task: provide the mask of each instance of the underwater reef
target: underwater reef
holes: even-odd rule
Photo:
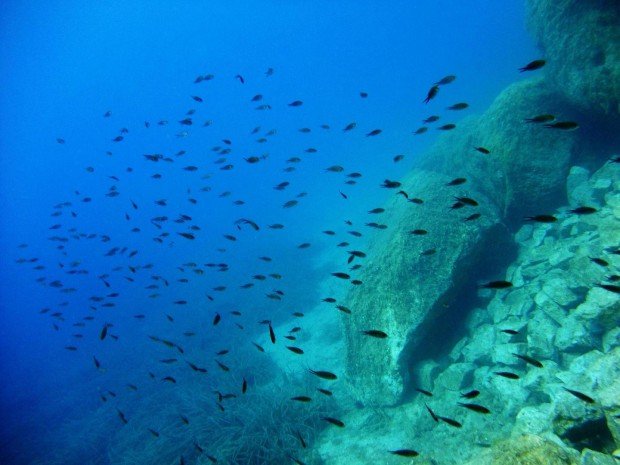
[[[616,1],[534,0],[528,1],[528,24],[549,64],[541,75],[508,86],[481,116],[472,116],[459,123],[459,129],[441,137],[401,182],[404,190],[424,203],[388,202],[385,222],[391,225],[371,242],[361,285],[348,292],[345,304],[352,314],[342,316],[346,353],[347,390],[351,392],[353,408],[342,420],[364,435],[329,429],[320,434],[315,447],[324,464],[376,463],[376,454],[410,444],[420,453],[414,463],[435,464],[490,463],[504,464],[615,463],[610,454],[620,446],[620,300],[608,277],[620,263],[618,255],[620,208],[620,164],[607,161],[618,154],[620,111],[620,9]],[[550,112],[560,121],[579,121],[579,129],[572,131],[552,130],[523,120]],[[455,196],[466,195],[479,201],[477,208],[465,207],[447,216],[446,189]],[[480,390],[475,402],[492,411],[490,415],[460,406],[463,393]],[[475,289],[483,281],[505,280],[513,284],[509,289]],[[383,340],[359,337],[359,332],[378,327],[390,336]],[[551,215],[558,220],[548,224],[527,222],[523,218],[542,214]],[[487,157],[474,156],[474,146],[482,144],[492,151]],[[580,214],[572,210],[585,206],[595,208],[596,214]],[[468,179],[466,186],[449,184],[456,176]],[[410,232],[417,229],[427,230],[431,239]],[[403,463],[402,457],[387,458],[383,463]],[[474,212],[482,214],[476,221],[467,221]],[[451,423],[436,418],[444,415]]]

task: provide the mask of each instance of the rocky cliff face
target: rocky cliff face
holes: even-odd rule
[[[618,14],[617,1],[543,1],[533,0],[528,3],[531,28],[540,41],[549,63],[540,76],[516,83],[505,89],[482,116],[467,119],[454,131],[440,139],[402,183],[411,197],[422,197],[424,204],[413,204],[398,196],[388,205],[386,222],[391,227],[376,240],[362,277],[365,285],[355,288],[348,297],[347,306],[356,311],[345,319],[347,348],[347,372],[352,392],[366,405],[393,405],[403,400],[415,384],[420,382],[420,363],[433,349],[437,326],[460,317],[475,298],[475,280],[494,279],[512,259],[516,245],[512,236],[523,222],[523,217],[551,211],[566,201],[566,180],[570,166],[577,164],[590,168],[601,166],[610,155],[608,151],[617,135],[607,127],[619,115],[617,101],[620,83],[620,21],[612,21]],[[523,119],[546,113],[556,114],[559,119],[583,122],[583,127],[575,131],[560,131],[525,123]],[[360,330],[380,328],[391,336],[385,345],[359,337]],[[479,206],[450,211],[455,196],[466,195],[478,201]],[[456,177],[468,178],[464,186],[446,187],[447,182]],[[473,150],[477,145],[491,149],[490,155],[483,155]],[[578,41],[597,36],[592,45],[579,47]],[[428,230],[427,236],[415,236],[409,232],[417,228]],[[474,211],[482,215],[476,221],[464,221]],[[448,349],[435,346],[436,356]],[[601,64],[594,58],[597,54],[605,57]]]

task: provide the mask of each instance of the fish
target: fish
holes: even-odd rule
[[[363,91],[362,90],[359,94],[361,98],[366,98],[368,97],[368,93]]]
[[[374,136],[378,135],[383,131],[380,129],[374,129],[366,134],[367,138],[369,136]]]
[[[518,353],[513,353],[512,355],[524,361],[529,364],[542,369],[543,365],[540,361],[526,355],[516,354]]]
[[[127,424],[128,422],[125,415],[122,411],[117,408],[117,413],[119,417],[122,422],[122,423]]]
[[[150,433],[155,437],[159,437],[160,435],[160,433],[153,429],[149,428],[147,428]]]
[[[393,157],[393,162],[396,163],[402,161],[404,159],[404,155],[400,154]]]
[[[274,345],[276,341],[276,337],[273,329],[271,325],[272,324],[268,324],[270,340]]]
[[[194,240],[195,239],[195,235],[191,233],[183,232],[179,232],[181,233],[176,233],[183,237],[190,240]]]
[[[484,147],[474,147],[475,150],[486,155],[490,154],[490,150],[489,150]]]
[[[165,376],[167,377],[162,378],[162,381],[170,382],[171,383],[176,384],[176,379],[170,376]]]
[[[439,85],[436,84],[431,87],[428,92],[426,97],[423,102],[427,105],[432,99],[436,97],[439,91]]]
[[[335,273],[331,273],[331,275],[341,279],[350,279],[350,275],[346,273],[342,272],[333,272]]]
[[[298,107],[302,105],[303,105],[303,101],[300,100],[296,100],[289,103],[288,106],[293,107]]]
[[[93,356],[93,359],[96,369],[100,369],[101,365],[99,361],[96,357]]]
[[[455,198],[457,201],[469,206],[474,206],[474,207],[479,205],[477,201],[468,197],[455,197]]]
[[[620,293],[620,286],[611,284],[606,284],[602,283],[604,284],[597,284],[596,286],[611,292],[618,294]]]
[[[446,76],[434,84],[439,86],[443,85],[446,85],[452,83],[456,78],[456,76],[454,75],[450,75]]]
[[[492,413],[490,411],[490,410],[483,406],[478,404],[466,403],[464,403],[458,402],[458,405],[473,411],[477,413],[486,414]]]
[[[259,352],[265,352],[264,348],[258,344],[254,342],[251,343],[256,347]]]
[[[595,213],[598,211],[597,209],[592,207],[586,206],[580,206],[569,210],[570,213],[581,215],[587,215]]]
[[[469,104],[465,102],[459,102],[448,107],[445,109],[450,110],[457,111],[465,109],[469,107]]]
[[[600,265],[598,266],[607,267],[609,266],[609,262],[601,258],[597,257],[590,257],[590,260],[594,263]]]
[[[520,379],[519,375],[516,374],[511,372],[504,371],[500,371],[498,372],[494,372],[496,375],[501,376],[505,378],[517,380],[518,379]]]
[[[345,425],[341,420],[331,417],[321,417],[321,419],[336,426],[341,427],[341,428],[346,426]]]
[[[215,326],[218,325],[218,324],[221,320],[221,315],[218,313],[217,312],[214,316],[212,323],[214,327]]]
[[[454,186],[461,185],[467,182],[467,179],[465,178],[455,178],[446,184],[446,186]]]
[[[306,402],[311,402],[312,399],[310,397],[306,396],[295,396],[297,397],[292,397],[291,400],[301,402],[308,403]]]
[[[432,418],[435,422],[439,422],[439,418],[427,404],[425,402],[425,406],[427,410],[431,416]]]
[[[454,129],[456,126],[455,124],[449,123],[450,124],[446,124],[437,128],[439,130],[441,130],[445,131]]]
[[[357,124],[356,122],[352,122],[348,124],[343,128],[343,131],[349,131],[353,129],[357,126]]]
[[[432,397],[434,395],[430,391],[418,388],[414,388],[416,389],[414,390],[428,397]]]
[[[476,390],[472,390],[465,393],[461,394],[461,397],[468,399],[472,399],[477,397],[480,393],[480,391]]]
[[[537,216],[525,217],[525,221],[530,221],[542,223],[553,223],[557,221],[556,217],[552,215],[535,215]]]
[[[302,448],[306,448],[307,446],[304,440],[299,431],[296,431],[296,434],[299,440],[302,447]]]
[[[591,397],[581,392],[564,387],[562,388],[577,398],[587,403],[592,404],[596,403],[596,401]]]
[[[544,124],[544,128],[563,130],[568,131],[578,129],[579,127],[578,123],[570,121],[559,121],[559,122]]]
[[[105,323],[100,333],[99,338],[100,340],[104,340],[106,337],[108,331],[108,327],[109,327],[108,323]]]
[[[318,391],[327,396],[331,396],[333,395],[332,391],[325,389],[321,388],[317,388]]]
[[[423,126],[413,131],[414,136],[415,135],[419,135],[424,133],[428,131],[428,127],[424,126]]]
[[[423,120],[422,122],[427,124],[435,122],[439,120],[440,118],[440,117],[436,115],[433,115]]]
[[[527,123],[535,123],[533,124],[544,123],[549,122],[555,120],[555,116],[550,114],[542,114],[530,118],[526,118],[524,121]]]
[[[541,68],[546,64],[546,60],[540,59],[536,60],[535,60],[520,68],[519,69],[520,72],[523,72],[536,70]]]
[[[310,369],[309,368],[310,373],[311,373],[320,378],[328,380],[336,380],[337,376],[334,374],[330,372],[326,371],[317,371]]]
[[[388,336],[386,333],[380,330],[372,329],[368,330],[362,330],[361,333],[368,336],[376,338],[383,339],[387,338]]]
[[[401,186],[401,183],[396,181],[392,181],[388,179],[385,179],[383,183],[380,187],[387,188],[397,188]]]
[[[481,214],[479,213],[475,213],[465,218],[463,221],[466,222],[475,220],[481,217]]]
[[[410,234],[415,235],[425,235],[428,233],[427,230],[421,229],[417,229],[410,231]]]
[[[304,351],[301,349],[297,347],[291,346],[286,346],[287,349],[296,354],[300,355],[304,354]]]
[[[244,84],[245,83],[245,79],[239,74],[238,74],[234,77],[237,79],[238,79],[241,84]]]
[[[504,289],[512,287],[513,285],[511,282],[502,280],[497,280],[499,281],[493,281],[482,284],[478,286],[479,288],[494,289]]]
[[[420,454],[418,452],[412,449],[396,449],[398,450],[394,450],[388,451],[388,452],[394,455],[396,455],[404,457],[416,457]]]
[[[440,420],[450,425],[451,426],[458,428],[462,428],[462,424],[461,423],[457,421],[446,417],[438,416],[439,420]]]

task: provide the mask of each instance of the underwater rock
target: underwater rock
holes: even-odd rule
[[[547,61],[544,71],[545,76],[554,87],[561,90],[571,102],[582,111],[589,113],[595,112],[602,116],[617,118],[620,114],[620,9],[616,0],[527,0],[529,28],[537,40]]]
[[[574,454],[555,443],[532,434],[528,434],[519,436],[494,444],[492,448],[467,463],[466,465],[575,465],[579,464]]]
[[[618,465],[615,459],[609,455],[603,454],[599,452],[590,450],[585,448],[582,452],[581,459],[578,465]]]
[[[388,229],[378,232],[374,241],[368,248],[373,251],[369,257],[360,277],[364,284],[353,288],[347,297],[346,306],[352,310],[351,315],[342,316],[346,330],[347,374],[351,389],[362,402],[369,405],[387,405],[397,403],[407,386],[413,382],[413,375],[409,372],[432,351],[431,345],[442,342],[441,337],[429,337],[442,326],[438,323],[441,318],[461,311],[457,303],[461,292],[475,290],[476,284],[466,278],[476,265],[493,253],[488,244],[496,244],[500,249],[508,239],[507,231],[499,222],[499,212],[493,208],[491,200],[471,185],[467,194],[481,203],[476,210],[483,215],[474,225],[463,221],[464,213],[448,211],[455,193],[436,188],[450,182],[453,177],[433,172],[415,170],[403,183],[404,190],[424,197],[424,205],[414,205],[399,196],[395,197],[386,209],[385,223],[389,225]],[[380,340],[361,336],[360,332],[371,328],[379,329],[387,333],[389,337]],[[428,230],[428,235],[421,237],[409,234],[416,226]],[[432,248],[436,251],[433,255],[423,255],[422,252]]]

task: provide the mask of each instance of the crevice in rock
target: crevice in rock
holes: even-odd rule
[[[403,391],[399,402],[406,402],[416,393],[415,388],[429,389],[421,383],[418,374],[421,362],[432,360],[438,363],[441,371],[451,363],[447,358],[457,342],[466,335],[466,322],[472,310],[481,306],[481,300],[478,296],[477,285],[481,282],[503,276],[508,265],[516,259],[518,247],[503,225],[498,225],[488,231],[488,237],[480,241],[476,247],[467,257],[463,257],[455,266],[453,285],[439,298],[429,313],[430,317],[416,330],[416,334],[423,337],[409,339],[400,355],[399,361],[401,374],[403,378]]]
[[[587,420],[568,429],[561,435],[562,440],[566,442],[572,447],[581,452],[585,448],[607,454],[611,453],[614,449],[614,440],[604,417],[600,418]]]

